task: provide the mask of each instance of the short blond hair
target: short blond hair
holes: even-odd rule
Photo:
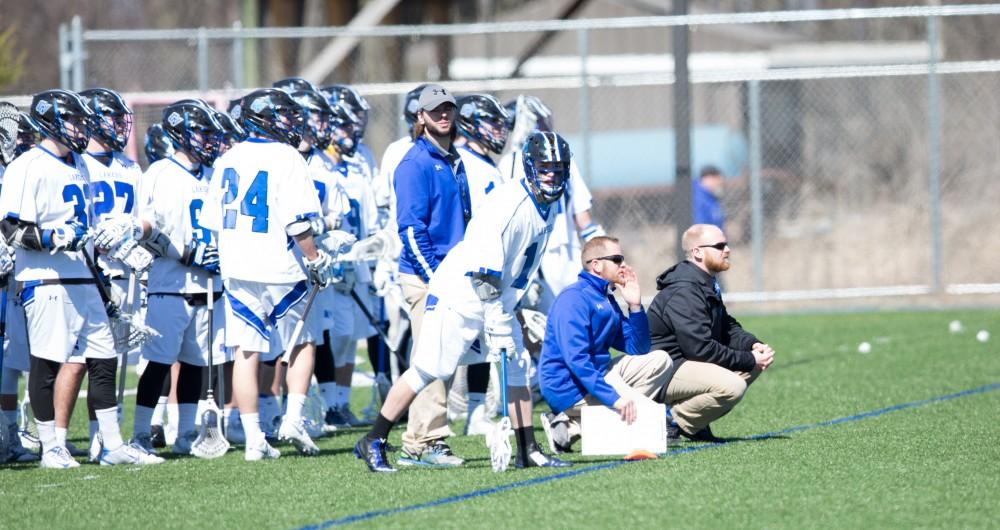
[[[707,232],[713,229],[718,229],[715,225],[707,224],[695,224],[688,228],[683,234],[681,240],[681,245],[685,254],[689,254],[692,250],[700,245],[706,233]]]
[[[596,258],[606,256],[608,252],[608,248],[610,244],[619,244],[619,239],[607,235],[595,237],[586,242],[582,250],[582,266],[587,269],[587,264],[592,260]]]

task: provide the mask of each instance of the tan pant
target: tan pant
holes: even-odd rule
[[[435,380],[423,389],[416,397],[409,407],[407,429],[402,437],[403,448],[412,455],[419,455],[433,441],[455,435],[448,426],[447,415],[446,388],[442,380]],[[409,307],[413,349],[415,351],[418,340],[429,286],[418,276],[409,274],[400,274],[399,279],[405,302]]]
[[[665,351],[655,350],[644,355],[622,355],[612,360],[609,369],[606,379],[623,397],[628,397],[632,393],[640,395],[650,399],[657,399],[662,393],[663,387],[669,375],[672,364],[672,359]],[[568,420],[567,426],[572,441],[578,439],[581,433],[580,419],[583,406],[594,406],[603,404],[593,395],[588,395],[563,412]],[[622,388],[619,380],[625,384],[627,388]]]
[[[696,433],[729,412],[742,398],[748,387],[761,372],[756,368],[751,372],[735,372],[714,364],[694,361],[686,361],[680,364],[665,390],[665,401],[672,409],[673,418],[680,428],[690,434]]]

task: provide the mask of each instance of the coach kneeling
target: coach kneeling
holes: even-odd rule
[[[583,269],[575,283],[563,290],[556,299],[549,312],[539,369],[539,381],[542,394],[552,410],[553,414],[542,414],[541,421],[553,452],[568,452],[573,442],[580,437],[580,417],[583,406],[602,404],[619,412],[626,423],[630,424],[636,419],[636,401],[630,397],[622,396],[605,378],[612,372],[637,393],[652,398],[661,394],[672,360],[664,351],[650,351],[649,323],[641,304],[641,293],[634,270],[626,264],[618,239],[602,236],[589,240],[582,252]],[[623,314],[613,295],[615,288],[619,290],[629,309],[628,318]],[[628,354],[611,359],[610,348],[622,351]]]

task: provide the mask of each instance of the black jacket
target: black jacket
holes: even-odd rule
[[[647,312],[653,350],[666,350],[677,366],[686,359],[715,364],[733,371],[750,372],[755,366],[756,362],[751,350],[754,343],[759,341],[755,336],[744,330],[736,320],[728,314],[720,296],[715,293],[713,277],[688,261],[681,261],[657,277],[657,286],[659,290]]]

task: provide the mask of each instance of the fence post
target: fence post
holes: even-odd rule
[[[204,92],[208,90],[208,44],[206,31],[204,27],[199,27],[197,34],[197,47],[196,51],[197,61],[197,71],[198,87],[199,91]]]
[[[581,156],[575,157],[580,163],[580,170],[585,179],[594,182],[590,174],[591,146],[590,117],[590,89],[588,79],[589,37],[587,29],[580,29],[578,33],[578,49],[580,56],[580,76],[581,80],[580,89],[580,125],[582,148]]]
[[[941,138],[940,107],[940,81],[937,69],[937,54],[940,36],[939,17],[932,16],[927,19],[927,41],[929,54],[928,65],[928,159],[929,180],[928,184],[931,239],[932,246],[931,253],[931,287],[933,292],[940,292],[942,287],[942,248],[940,198],[940,160]]]
[[[242,88],[246,86],[244,82],[244,54],[243,39],[237,35],[233,37],[232,46],[232,55],[231,59],[232,63],[232,83],[234,88]],[[235,21],[232,27],[237,32],[243,29],[240,21]]]
[[[74,16],[71,22],[72,56],[72,90],[78,92],[84,89],[84,71],[83,67],[84,53],[82,21],[79,16]]]
[[[760,293],[764,290],[763,279],[763,224],[762,177],[761,173],[762,161],[760,91],[760,81],[755,79],[749,81],[748,91],[749,119],[750,180],[751,202],[751,241],[752,261],[751,268],[752,272],[753,290]]]
[[[72,59],[69,50],[69,32],[66,23],[60,23],[58,30],[59,54],[59,87],[65,89],[70,89],[70,83]]]
[[[685,253],[681,243],[681,234],[693,223],[693,214],[691,200],[692,191],[691,172],[691,134],[690,84],[688,64],[689,48],[689,26],[685,24],[672,27],[672,50],[674,61],[673,107],[673,120],[675,135],[675,150],[674,213],[677,230],[675,249],[678,259],[684,259]],[[675,16],[683,16],[688,14],[688,0],[674,0],[671,14]]]

